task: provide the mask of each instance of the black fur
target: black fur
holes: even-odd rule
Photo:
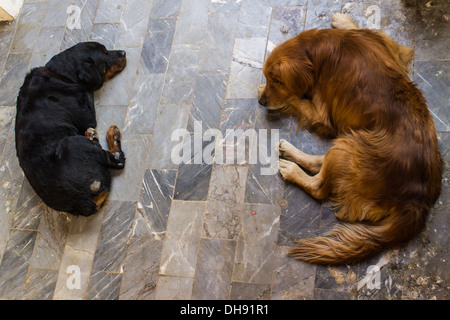
[[[103,150],[97,139],[90,139],[85,136],[85,130],[97,126],[94,106],[93,93],[103,85],[104,80],[112,76],[111,70],[118,74],[126,65],[125,51],[109,51],[101,44],[94,42],[84,42],[76,45],[56,55],[43,67],[33,69],[26,77],[18,95],[15,127],[16,149],[20,164],[31,186],[47,205],[55,209],[77,215],[92,215],[98,208],[93,199],[103,192],[109,192],[111,183],[111,175],[108,168],[120,169],[124,167],[125,157],[122,151],[116,154]]]

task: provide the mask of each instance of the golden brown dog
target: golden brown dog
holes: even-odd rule
[[[331,264],[351,263],[368,256],[388,246],[407,240],[421,229],[424,223],[428,212],[440,193],[443,165],[439,151],[435,127],[422,94],[409,79],[405,72],[413,51],[396,43],[386,36],[370,30],[360,29],[344,14],[334,14],[332,24],[339,29],[305,31],[275,48],[268,58],[263,69],[267,84],[258,88],[259,103],[271,110],[276,110],[297,116],[300,125],[314,129],[320,134],[336,138],[325,156],[307,155],[284,140],[279,141],[278,149],[281,157],[279,170],[283,178],[299,185],[307,192],[317,199],[329,197],[334,202],[337,218],[342,222],[324,236],[301,240],[289,252],[292,257],[312,263]]]

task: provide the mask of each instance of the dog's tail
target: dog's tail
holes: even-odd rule
[[[419,231],[424,224],[426,214],[426,210],[417,209],[407,214],[403,212],[391,212],[382,220],[375,224],[353,223],[345,223],[336,226],[328,233],[323,236],[306,239],[298,241],[296,245],[290,249],[288,254],[297,259],[311,263],[332,265],[350,263],[360,260],[379,251],[385,246],[392,245],[406,240]]]

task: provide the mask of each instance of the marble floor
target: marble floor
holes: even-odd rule
[[[25,0],[21,13],[14,22],[0,26],[0,299],[450,299],[450,106],[450,21],[450,4],[445,0],[154,0]],[[225,134],[227,129],[278,130],[279,137],[288,140],[305,152],[322,155],[332,144],[300,128],[288,117],[267,115],[257,102],[256,86],[264,82],[262,67],[266,57],[275,46],[305,29],[329,27],[333,12],[347,13],[362,27],[382,30],[399,42],[416,49],[410,75],[425,94],[438,131],[441,151],[446,162],[442,193],[429,215],[425,230],[403,247],[387,250],[365,261],[349,266],[329,267],[306,264],[287,258],[286,252],[296,239],[319,234],[329,230],[336,222],[329,203],[314,200],[297,187],[282,180],[279,174],[262,175],[264,164],[249,161],[250,145],[243,146],[244,161],[225,164],[197,161],[198,152],[187,163],[175,164],[171,152],[179,142],[170,140],[173,131],[181,128],[190,136],[201,123],[203,132],[214,128]],[[72,216],[51,210],[37,197],[24,177],[15,154],[14,133],[15,100],[25,74],[33,67],[43,65],[55,54],[81,41],[96,40],[111,48],[120,48],[127,51],[128,64],[125,70],[96,93],[98,131],[103,137],[108,126],[114,123],[121,128],[127,161],[125,170],[114,172],[112,191],[104,208],[89,218]],[[368,279],[367,273],[375,267],[378,271],[375,279]],[[207,149],[209,141],[202,141],[202,151]]]

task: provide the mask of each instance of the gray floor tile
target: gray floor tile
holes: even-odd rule
[[[446,262],[450,259],[448,247],[450,176],[448,169],[450,148],[448,100],[449,1],[381,0],[366,1],[334,0],[112,0],[26,0],[18,19],[0,27],[0,299],[102,299],[142,300],[175,299],[276,299],[283,300],[320,299],[371,300],[402,299],[448,299],[450,276]],[[299,187],[283,181],[279,174],[263,175],[262,155],[252,162],[261,141],[262,129],[289,141],[300,150],[313,155],[325,154],[333,143],[298,127],[296,119],[267,113],[257,102],[256,86],[266,81],[262,73],[263,63],[275,46],[309,28],[329,28],[333,12],[347,13],[360,27],[380,30],[399,43],[416,49],[409,74],[427,99],[438,133],[439,146],[445,162],[441,194],[428,216],[424,229],[404,246],[382,252],[351,266],[316,266],[293,260],[286,254],[295,240],[325,233],[337,224],[331,202],[314,200]],[[101,41],[108,49],[121,48],[127,52],[128,64],[124,71],[94,93],[100,143],[107,149],[105,134],[110,125],[120,126],[127,162],[124,170],[112,172],[113,181],[108,200],[98,213],[89,217],[75,217],[50,210],[35,193],[23,175],[15,154],[14,125],[16,98],[25,75],[31,68],[43,65],[55,54],[80,41]],[[71,28],[75,16],[69,5],[80,9],[80,27]],[[375,266],[380,267],[373,280],[367,272]]]

